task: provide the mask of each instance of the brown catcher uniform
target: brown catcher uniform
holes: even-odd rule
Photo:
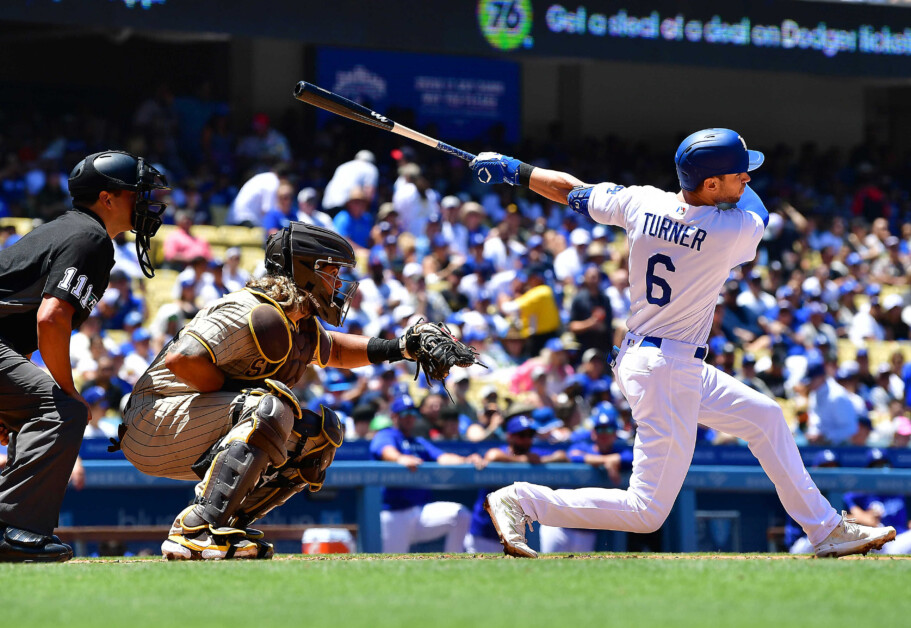
[[[213,445],[225,436],[243,413],[243,408],[257,405],[259,398],[241,393],[236,389],[262,387],[264,378],[273,378],[293,388],[303,371],[283,369],[286,360],[294,359],[326,366],[331,340],[316,318],[301,320],[298,327],[289,321],[279,305],[263,293],[248,288],[225,296],[200,311],[178,334],[172,343],[187,334],[197,339],[208,351],[213,362],[229,377],[232,390],[202,393],[181,382],[165,365],[166,346],[135,385],[124,415],[126,431],[121,440],[121,447],[126,457],[137,469],[149,475],[186,480],[199,479],[190,467],[209,452]],[[266,337],[257,337],[255,322],[275,316],[276,311],[284,322],[284,334],[271,333]]]

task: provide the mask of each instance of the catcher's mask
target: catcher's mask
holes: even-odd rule
[[[338,327],[344,322],[352,298],[359,285],[357,281],[341,279],[323,269],[328,266],[354,269],[356,262],[354,250],[346,239],[331,230],[294,221],[287,227],[272,235],[266,245],[265,265],[269,273],[291,277],[298,287],[310,294],[318,317],[330,325]]]
[[[76,165],[68,178],[69,190],[73,197],[90,194],[96,194],[102,191],[125,190],[138,192],[131,217],[132,230],[135,235],[136,250],[142,271],[149,278],[154,277],[154,270],[149,256],[150,240],[157,232],[162,223],[161,217],[167,206],[165,202],[153,199],[153,193],[157,190],[170,190],[165,176],[142,158],[123,151],[110,150],[87,156]]]

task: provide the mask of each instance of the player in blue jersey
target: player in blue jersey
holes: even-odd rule
[[[431,502],[431,490],[420,488],[385,488],[381,516],[381,532],[383,553],[407,553],[413,543],[427,542],[445,536],[443,552],[452,553],[464,551],[464,541],[472,517],[464,505],[453,502]],[[414,470],[425,462],[435,462],[442,465],[481,464],[482,458],[476,453],[467,457],[445,452],[423,437],[414,437],[412,433],[419,412],[411,397],[403,394],[394,400],[389,407],[393,426],[378,431],[369,445],[373,459],[394,462]]]

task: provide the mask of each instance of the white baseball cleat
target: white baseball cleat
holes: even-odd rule
[[[895,539],[897,531],[892,527],[871,527],[855,523],[855,519],[848,519],[847,512],[842,511],[842,521],[823,541],[815,546],[815,554],[817,558],[840,557],[855,554],[862,554],[866,555],[869,551],[882,548],[886,543]]]
[[[525,534],[526,523],[532,530],[532,519],[524,513],[518,502],[516,492],[513,486],[508,486],[487,495],[484,506],[490,517],[498,534],[500,541],[503,545],[505,554],[521,558],[537,558],[538,554],[527,545]]]

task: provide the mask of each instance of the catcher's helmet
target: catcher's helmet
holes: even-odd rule
[[[355,281],[339,279],[320,268],[328,265],[354,269],[356,262],[354,250],[347,240],[333,231],[320,227],[293,221],[289,226],[273,234],[266,243],[265,266],[270,274],[284,275],[293,279],[296,285],[311,296],[318,317],[333,327],[343,324],[351,300],[359,284]]]
[[[135,191],[137,195],[131,219],[133,231],[136,236],[136,251],[143,273],[150,278],[154,276],[154,272],[149,255],[150,240],[157,232],[162,223],[161,217],[168,204],[152,198],[153,190],[170,190],[164,175],[142,158],[123,151],[110,150],[87,156],[77,164],[70,174],[68,181],[70,194],[75,198],[88,195],[96,195],[102,191],[122,190]]]
[[[748,150],[745,141],[734,130],[714,128],[696,132],[684,139],[676,151],[675,160],[678,176],[682,190],[695,191],[706,178],[728,174],[733,174],[751,171],[763,164],[764,156],[761,152]]]

